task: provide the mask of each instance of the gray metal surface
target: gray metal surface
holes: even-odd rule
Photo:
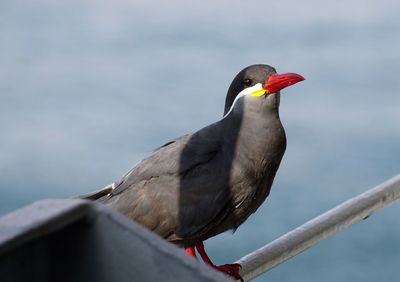
[[[387,206],[396,200],[400,198],[400,174],[391,179],[355,197],[350,199],[334,208],[291,231],[261,248],[245,256],[236,262],[242,264],[241,274],[245,281],[250,280],[310,247],[341,230],[367,217],[377,210]]]
[[[228,277],[205,266],[186,256],[182,250],[167,242],[158,236],[119,214],[101,205],[77,199],[71,200],[46,200],[38,202],[4,216],[0,220],[0,282],[29,281],[69,281],[108,281],[211,281],[231,281]]]

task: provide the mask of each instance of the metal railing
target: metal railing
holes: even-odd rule
[[[400,174],[383,183],[359,195],[348,200],[332,209],[300,226],[268,244],[236,261],[242,265],[241,274],[244,280],[248,281],[263,273],[332,235],[355,223],[366,218],[371,214],[380,209],[387,206],[396,200],[400,198]]]

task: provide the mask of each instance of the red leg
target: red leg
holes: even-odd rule
[[[205,264],[210,266],[211,267],[227,274],[233,277],[238,280],[243,281],[243,280],[239,273],[241,266],[240,264],[228,264],[217,266],[211,261],[205,250],[203,242],[200,242],[200,243],[196,245],[196,248],[201,257]]]
[[[196,247],[201,257],[205,264],[210,266],[212,267],[216,267],[215,265],[208,256],[205,250],[205,248],[203,242],[200,242],[200,243],[196,245]]]
[[[184,249],[186,254],[187,254],[192,257],[196,258],[196,256],[195,247],[185,247]]]

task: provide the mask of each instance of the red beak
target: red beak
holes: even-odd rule
[[[285,73],[283,74],[271,74],[267,82],[263,87],[269,94],[278,92],[279,91],[284,88],[297,83],[306,79],[302,76],[298,74],[294,73]]]

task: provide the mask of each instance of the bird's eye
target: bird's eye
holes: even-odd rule
[[[245,78],[244,83],[246,86],[250,86],[252,84],[252,80],[250,79],[246,79]]]

